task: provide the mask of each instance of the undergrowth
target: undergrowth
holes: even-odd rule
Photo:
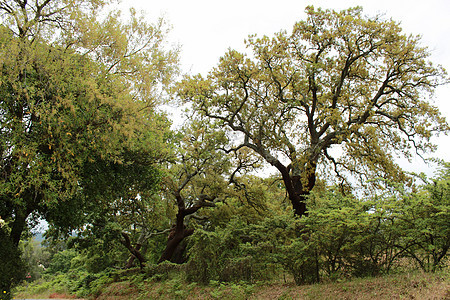
[[[47,297],[52,293],[65,294],[87,299],[229,299],[359,299],[450,299],[450,274],[448,268],[435,273],[413,272],[375,277],[357,278],[316,284],[297,286],[291,278],[280,278],[274,281],[244,282],[227,282],[211,281],[205,285],[193,282],[188,282],[181,272],[170,271],[158,276],[138,272],[134,273],[114,272],[109,271],[92,278],[79,278],[71,282],[63,275],[59,275],[53,278],[44,278],[28,285],[24,285],[17,289],[16,298]],[[170,267],[164,266],[162,268],[170,269]],[[80,289],[76,290],[76,284]]]

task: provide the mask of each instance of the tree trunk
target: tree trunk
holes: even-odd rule
[[[316,179],[316,171],[315,164],[312,164],[306,169],[301,172],[300,175],[293,175],[289,173],[289,168],[278,168],[282,175],[283,181],[285,185],[287,193],[293,207],[294,213],[297,217],[307,216],[307,211],[306,202],[309,195],[311,191],[315,185]]]
[[[186,229],[184,223],[184,216],[181,218],[183,218],[181,222],[183,223],[181,229],[179,226],[175,226],[169,236],[167,244],[158,262],[159,263],[160,263],[167,260],[168,261],[172,261],[172,259],[176,250],[184,239],[189,236],[193,234],[194,230],[192,229]],[[180,213],[178,213],[176,218],[179,218]]]
[[[171,237],[168,241],[166,247],[163,252],[158,262],[159,263],[163,262],[164,261],[170,261],[176,249],[181,242],[184,238],[184,234],[182,233],[178,233]]]
[[[172,229],[171,233],[169,235],[167,244],[158,262],[159,263],[167,260],[172,261],[175,252],[179,246],[182,241],[187,237],[193,234],[194,230],[192,229],[187,229],[184,223],[184,218],[189,215],[193,214],[203,207],[213,207],[215,206],[213,202],[206,202],[214,199],[203,194],[198,196],[199,200],[193,207],[186,208],[184,200],[180,193],[182,189],[180,189],[174,193],[177,202],[178,210],[176,217],[176,223]]]
[[[131,246],[131,241],[127,233],[121,232],[122,236],[124,239],[124,241],[121,241],[124,246],[129,250],[132,255],[128,261],[125,267],[126,268],[131,267],[132,264],[134,260],[133,256],[134,257],[138,259],[141,270],[144,267],[145,263],[145,259],[144,257],[139,250],[140,250],[141,246],[142,246],[141,243],[137,243],[135,247]]]
[[[27,217],[23,211],[17,209],[16,213],[17,213],[11,227],[10,239],[16,247],[18,247],[21,237],[21,236],[26,224],[26,219]]]
[[[308,194],[301,195],[296,193],[292,194],[288,193],[289,199],[290,200],[294,210],[294,214],[299,217],[303,217],[301,216],[307,215],[307,210],[305,200]]]
[[[311,156],[305,164],[299,166],[294,163],[294,161],[288,166],[286,166],[261,146],[252,145],[247,143],[245,145],[259,153],[266,161],[276,168],[277,168],[281,175],[290,201],[293,207],[294,213],[296,216],[301,217],[307,214],[306,201],[311,191],[315,185],[316,179],[316,170],[318,155]]]
[[[130,269],[133,265],[135,258],[136,260],[136,255],[132,253],[129,258],[124,268],[126,269]],[[139,249],[140,251],[141,246],[142,245],[138,244],[134,247],[135,251],[136,251],[140,253]],[[140,264],[142,267],[142,265],[144,262],[145,261],[141,262],[140,260]],[[142,258],[142,255],[141,256]]]
[[[25,193],[24,198],[26,199],[25,203],[26,207],[15,206],[15,218],[12,224],[11,228],[10,237],[15,246],[18,247],[23,232],[27,225],[27,221],[26,221],[28,217],[34,210],[38,209],[37,203],[39,203],[41,199],[40,194],[33,198],[33,194],[29,192],[30,193]]]

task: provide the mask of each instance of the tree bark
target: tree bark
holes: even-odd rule
[[[175,252],[178,247],[183,240],[187,237],[193,234],[194,230],[192,229],[187,229],[185,223],[184,225],[184,220],[186,216],[193,214],[203,207],[213,207],[216,205],[212,202],[206,202],[209,201],[213,201],[214,199],[203,194],[198,196],[199,200],[195,205],[186,209],[184,198],[180,195],[181,190],[177,190],[174,194],[177,201],[178,211],[176,218],[176,223],[172,229],[171,233],[169,235],[167,244],[158,262],[159,263],[167,260],[172,261]]]
[[[21,237],[21,236],[26,224],[26,220],[27,216],[25,212],[21,209],[17,209],[16,211],[16,215],[11,229],[10,238],[13,243],[15,247],[18,247]]]
[[[126,268],[130,268],[134,260],[133,256],[134,257],[138,259],[141,270],[144,266],[146,261],[144,257],[139,250],[140,250],[141,246],[142,246],[141,243],[137,243],[135,247],[131,246],[131,241],[127,233],[121,232],[122,236],[124,239],[121,243],[131,252],[132,256],[128,261],[125,267]]]
[[[241,144],[253,150],[262,156],[265,160],[279,171],[282,177],[290,201],[293,207],[294,213],[296,216],[301,217],[308,214],[307,213],[306,201],[311,191],[315,185],[316,179],[316,170],[318,155],[317,153],[309,155],[307,162],[300,168],[293,170],[291,165],[287,166],[283,165],[277,158],[271,155],[269,151],[260,144],[262,143],[252,144],[247,141]],[[247,136],[247,140],[251,138]]]
[[[299,217],[306,216],[307,214],[307,210],[306,203],[307,199],[315,185],[316,179],[316,172],[315,163],[310,163],[309,167],[304,169],[299,175],[290,174],[290,170],[282,165],[277,169],[280,171],[289,199],[291,202],[295,215]]]
[[[130,269],[133,265],[135,258],[136,260],[136,255],[135,255],[132,253],[127,261],[127,262],[124,268],[126,269]],[[140,253],[141,244],[138,244],[133,248]],[[142,265],[141,263],[140,261],[140,265]]]
[[[174,254],[177,248],[184,239],[189,236],[193,234],[194,230],[192,229],[186,229],[184,222],[184,217],[186,216],[184,212],[186,210],[182,210],[177,213],[177,223],[174,227],[169,235],[167,244],[158,262],[159,263],[166,261],[171,261]]]

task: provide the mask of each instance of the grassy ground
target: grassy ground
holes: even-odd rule
[[[121,281],[112,283],[103,288],[93,299],[115,299],[119,300],[134,299],[356,299],[360,300],[369,299],[450,299],[450,280],[448,272],[432,274],[416,272],[418,273],[401,274],[372,278],[354,279],[350,281],[324,283],[312,285],[297,286],[292,283],[275,283],[269,284],[265,283],[249,284],[242,283],[238,284],[212,282],[207,286],[203,286],[193,283],[187,283],[177,278],[161,282],[155,282],[148,280]],[[38,295],[27,295],[24,291],[16,295],[16,298],[48,298],[52,296],[50,292],[42,293]],[[57,298],[63,298],[59,294]],[[70,296],[66,294],[67,299]]]
[[[78,298],[74,295],[69,294],[71,293],[65,293],[55,292],[47,290],[40,293],[29,293],[26,291],[20,292],[15,294],[13,298],[18,300],[23,299],[72,299],[76,299]],[[77,299],[79,300],[85,300],[83,299]]]

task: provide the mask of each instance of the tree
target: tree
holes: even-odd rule
[[[115,175],[111,172],[104,174],[99,166],[128,166],[138,162],[148,167],[153,166],[166,153],[160,129],[167,130],[168,123],[156,109],[177,69],[177,51],[165,48],[164,39],[166,31],[163,20],[153,25],[148,24],[132,10],[129,24],[123,24],[117,12],[104,13],[100,21],[99,16],[106,3],[100,1],[32,1],[10,0],[1,2],[0,51],[0,214],[6,225],[0,228],[2,237],[6,235],[12,250],[4,253],[16,253],[22,234],[35,218],[42,217],[55,226],[69,230],[86,222],[83,212],[100,199],[90,199],[86,197],[88,189],[104,188],[110,177],[104,176],[102,184],[95,186],[98,182],[98,175]],[[1,282],[1,289],[9,292],[11,282]],[[115,199],[102,199],[102,204]],[[9,274],[9,269],[2,269],[2,273]]]
[[[248,148],[277,169],[281,176],[296,215],[302,216],[306,214],[306,198],[315,185],[318,174],[337,176],[343,187],[348,184],[350,175],[361,180],[380,176],[397,181],[405,181],[406,177],[395,161],[395,153],[410,157],[412,152],[423,154],[436,148],[429,140],[433,133],[449,131],[448,125],[437,109],[428,102],[435,87],[447,81],[445,69],[428,61],[429,53],[420,43],[420,37],[403,34],[398,23],[378,17],[370,18],[362,16],[362,8],[353,8],[339,12],[306,7],[307,19],[296,24],[291,34],[280,32],[272,38],[251,36],[248,41],[251,57],[230,49],[221,59],[219,65],[204,79],[201,75],[186,78],[180,85],[180,96],[191,103],[197,112],[218,123],[218,127],[237,134],[232,149]]]
[[[167,244],[158,262],[168,261],[181,262],[180,255],[183,251],[179,250],[181,242],[187,237],[193,234],[194,228],[188,228],[186,222],[187,218],[193,216],[201,209],[205,207],[214,207],[216,202],[224,198],[228,184],[226,178],[230,172],[231,164],[229,158],[220,149],[227,139],[222,133],[211,131],[205,123],[194,120],[179,133],[177,137],[175,158],[168,166],[164,184],[165,192],[167,198],[175,200],[177,210],[176,218],[168,238]]]
[[[112,261],[110,267],[116,267],[119,262],[121,267],[130,268],[136,258],[142,268],[146,260],[144,253],[148,245],[148,240],[155,235],[167,232],[169,230],[160,230],[167,227],[168,217],[164,215],[170,213],[169,205],[159,197],[160,183],[162,172],[159,168],[148,164],[147,160],[154,161],[146,152],[142,158],[134,153],[130,153],[133,157],[134,164],[114,164],[102,161],[98,161],[88,164],[84,178],[80,184],[83,188],[84,202],[88,203],[84,219],[87,225],[77,230],[76,245],[84,249],[92,255],[103,256],[97,249],[101,248],[105,252],[121,252],[116,249],[123,247],[121,255],[116,255],[116,257],[124,256],[123,249],[128,253],[129,260],[124,264],[125,257],[120,262]],[[162,128],[159,133],[165,133]]]

